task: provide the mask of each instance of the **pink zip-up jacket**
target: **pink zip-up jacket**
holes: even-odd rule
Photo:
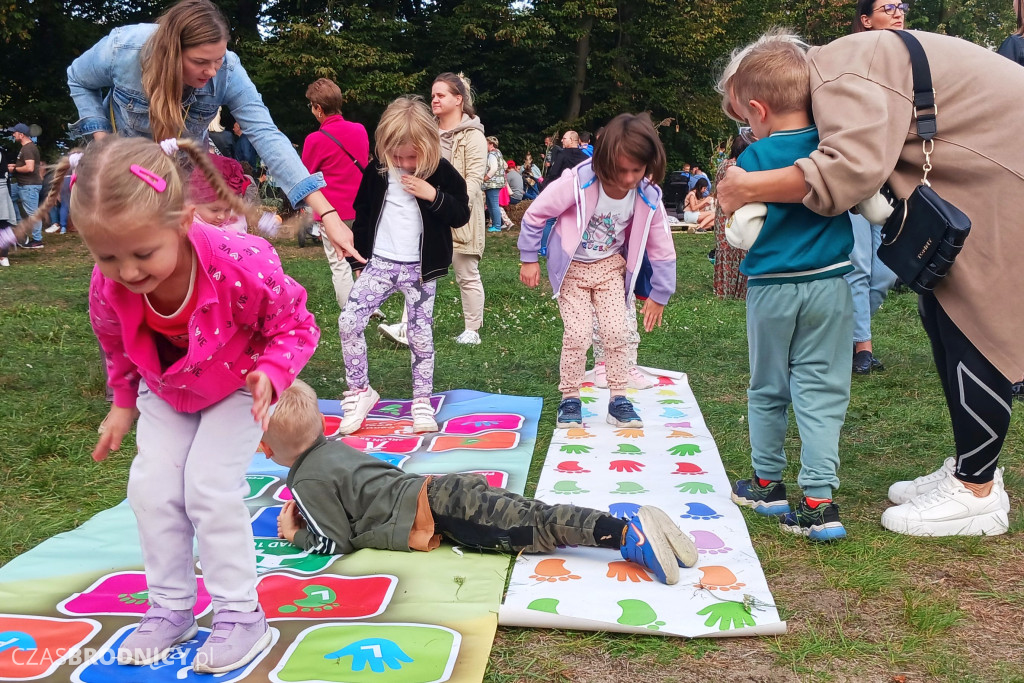
[[[556,217],[556,222],[548,241],[547,264],[548,273],[555,297],[559,296],[562,281],[582,240],[583,231],[593,216],[599,199],[599,181],[593,169],[592,160],[588,159],[554,179],[532,203],[523,216],[518,244],[522,262],[537,262],[545,221]],[[676,289],[676,254],[661,196],[660,188],[644,179],[637,190],[632,222],[626,232],[626,270],[624,280],[626,298],[633,290],[646,252],[652,268],[650,298],[660,304],[665,305]]]
[[[125,408],[135,407],[140,378],[178,412],[191,413],[205,409],[245,386],[246,374],[257,369],[267,374],[277,397],[291,384],[316,350],[320,332],[313,316],[306,308],[306,290],[282,271],[280,257],[269,243],[256,236],[194,224],[187,233],[197,255],[197,306],[189,321],[189,343],[185,355],[165,370],[161,366],[154,336],[144,322],[145,301],[143,295],[134,294],[121,285],[104,277],[95,266],[90,286],[90,313],[94,331],[107,357],[107,371],[115,405]]]

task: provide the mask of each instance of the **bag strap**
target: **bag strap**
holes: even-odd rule
[[[321,128],[319,131],[333,141],[348,156],[361,172],[365,170],[363,165],[349,152],[339,140],[332,135]]]
[[[919,41],[909,32],[900,30],[888,29],[899,37],[904,43],[910,54],[911,61],[914,95],[914,103],[917,133],[924,141],[932,140],[937,132],[937,108],[928,59]]]

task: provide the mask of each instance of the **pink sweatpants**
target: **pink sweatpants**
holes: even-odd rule
[[[614,255],[596,262],[572,261],[562,282],[558,300],[564,328],[560,370],[561,378],[559,388],[564,396],[577,396],[586,371],[586,353],[591,344],[593,332],[593,317],[595,313],[600,326],[602,344],[604,348],[607,378],[612,394],[623,393],[627,385],[628,360],[627,355],[628,328],[625,323],[626,309],[624,289],[625,259],[620,255]]]

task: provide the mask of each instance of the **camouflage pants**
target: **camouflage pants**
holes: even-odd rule
[[[453,474],[433,478],[428,485],[427,496],[434,519],[436,531],[455,543],[465,546],[514,553],[543,553],[553,551],[556,546],[572,545],[576,546],[618,548],[625,522],[599,510],[566,505],[551,505],[535,499],[528,499],[503,489],[490,487],[482,475]]]

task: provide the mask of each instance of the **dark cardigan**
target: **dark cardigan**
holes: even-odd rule
[[[466,182],[448,161],[441,159],[437,169],[426,181],[437,189],[437,195],[433,203],[416,198],[423,221],[423,234],[420,260],[422,281],[426,282],[444,276],[452,262],[453,245],[451,229],[463,226],[469,221],[470,213]],[[374,159],[365,169],[354,203],[356,216],[352,227],[356,250],[368,259],[372,254],[377,228],[388,188],[388,179],[380,163]],[[355,270],[363,267],[349,256],[348,261]]]

